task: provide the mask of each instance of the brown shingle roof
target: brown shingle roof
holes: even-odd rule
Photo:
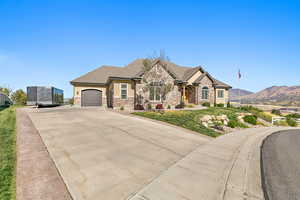
[[[110,77],[130,78],[134,78],[138,77],[142,74],[143,68],[143,60],[145,59],[138,59],[123,67],[109,66],[105,65],[98,68],[82,76],[71,81],[71,84],[106,84]],[[165,65],[167,70],[173,75],[175,79],[183,81],[187,81],[196,71],[201,70],[202,72],[206,72],[201,68],[203,67],[193,67],[195,68],[180,66],[175,64],[171,62],[165,61],[155,60],[160,62]],[[225,84],[223,83],[219,81],[220,84]]]

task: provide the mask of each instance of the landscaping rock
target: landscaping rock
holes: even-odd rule
[[[206,122],[202,122],[202,125],[207,128],[209,127],[208,123]]]
[[[224,121],[229,119],[228,118],[227,115],[219,115],[221,116],[216,116],[216,120],[220,121]]]
[[[210,115],[204,115],[201,119],[202,122],[208,122],[213,120],[212,116]]]

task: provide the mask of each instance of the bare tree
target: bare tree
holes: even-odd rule
[[[169,61],[169,59],[165,54],[164,50],[160,50],[160,55],[157,57],[152,57],[148,58],[143,61],[144,70],[144,74],[143,81],[146,84],[143,88],[143,92],[145,92],[156,89],[154,94],[152,95],[159,95],[159,98],[162,104],[163,104],[166,99],[167,95],[173,88],[173,84],[169,82],[166,76],[166,73],[164,73],[164,70],[168,70],[167,66],[164,62],[160,63],[162,64],[164,69],[161,68],[157,66],[154,66],[154,62],[157,60],[162,61]]]

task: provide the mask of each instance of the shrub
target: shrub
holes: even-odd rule
[[[171,106],[169,105],[168,104],[167,109],[171,109]]]
[[[182,102],[174,107],[177,109],[181,109],[185,107],[185,106],[184,102]]]
[[[124,110],[124,106],[121,106],[120,109],[122,112]]]
[[[144,106],[140,104],[138,104],[135,106],[135,110],[144,110]]]
[[[253,125],[257,125],[257,117],[253,115],[247,115],[243,117],[243,120],[248,123]]]
[[[257,108],[252,106],[244,106],[239,108],[244,111],[249,112],[260,118],[261,118],[266,121],[271,122],[272,120],[272,116],[263,112],[263,110]]]
[[[156,109],[163,109],[163,104],[157,104],[156,107]]]
[[[228,101],[227,104],[227,108],[230,108],[231,106],[230,101]]]
[[[218,103],[220,104],[216,104],[216,107],[224,107],[224,104],[222,103]]]
[[[202,106],[209,107],[210,107],[210,103],[208,102],[204,102],[202,105]]]
[[[296,127],[297,125],[297,124],[296,120],[295,120],[291,118],[287,118],[286,121],[289,126]]]
[[[152,106],[149,102],[149,104],[147,104],[147,110],[152,110]]]
[[[274,122],[275,125],[280,126],[289,126],[286,120],[280,120],[282,121],[278,121]]]
[[[241,108],[240,106],[241,110],[251,112],[263,112],[263,110],[257,108],[252,106],[242,106]]]
[[[294,113],[292,114],[290,114],[285,117],[290,118],[298,118],[296,119],[300,118],[300,114]]]
[[[74,105],[74,98],[70,98],[68,101],[69,106],[70,105]]]
[[[281,114],[280,110],[274,109],[270,112],[273,114],[277,115],[281,115]]]
[[[230,120],[228,123],[228,127],[234,128],[238,126],[238,122],[235,120]]]

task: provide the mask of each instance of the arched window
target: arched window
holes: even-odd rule
[[[202,88],[202,99],[208,99],[209,95],[209,91],[208,86],[207,88],[206,86]]]

